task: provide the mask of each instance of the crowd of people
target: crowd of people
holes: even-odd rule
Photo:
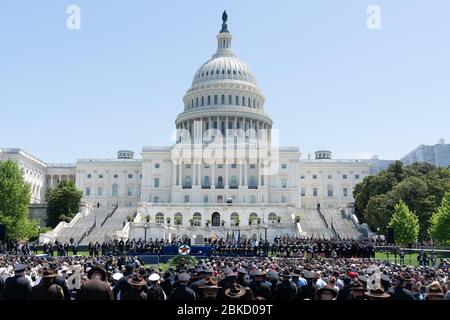
[[[1,255],[0,260],[0,299],[7,300],[183,300],[361,300],[385,299],[390,300],[450,300],[449,260],[443,259],[435,268],[422,266],[416,267],[390,263],[367,258],[330,258],[321,256],[295,257],[265,257],[213,256],[198,260],[192,264],[185,258],[178,259],[177,265],[171,265],[164,270],[143,263],[138,256],[75,256],[47,257],[28,255]]]

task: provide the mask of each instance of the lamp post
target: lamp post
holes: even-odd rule
[[[147,240],[147,230],[149,226],[148,227],[148,223],[145,223],[144,226],[144,237],[146,243]]]

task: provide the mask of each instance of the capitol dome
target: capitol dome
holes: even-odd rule
[[[190,87],[183,98],[184,110],[175,121],[177,129],[187,129],[194,134],[194,121],[200,121],[202,129],[207,128],[220,129],[223,133],[227,129],[255,129],[271,129],[272,121],[264,111],[265,99],[258,86],[255,77],[249,67],[234,54],[231,46],[232,34],[228,31],[227,18],[223,20],[222,28],[217,36],[217,52],[197,70]]]

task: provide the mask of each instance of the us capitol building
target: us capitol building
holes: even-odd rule
[[[84,191],[80,211],[70,223],[62,222],[51,232],[41,235],[41,241],[61,240],[66,241],[71,237],[83,243],[120,238],[153,238],[192,237],[197,244],[210,237],[225,237],[239,234],[240,238],[267,239],[271,240],[277,235],[287,234],[332,237],[336,235],[358,237],[368,235],[368,229],[360,225],[353,214],[353,187],[363,179],[381,168],[378,159],[362,160],[333,160],[330,151],[317,151],[314,157],[303,160],[298,147],[280,147],[276,144],[272,120],[264,111],[265,99],[250,68],[233,53],[232,46],[232,35],[228,30],[226,13],[224,13],[222,28],[217,36],[217,52],[195,72],[191,86],[183,97],[184,109],[175,120],[176,136],[174,145],[165,147],[143,147],[140,159],[135,159],[133,151],[121,150],[116,159],[80,159],[74,164],[48,164],[20,149],[0,149],[0,159],[13,159],[23,168],[26,181],[30,183],[32,190],[32,203],[44,206],[45,192],[64,180],[74,181],[78,189]],[[320,203],[321,213],[316,210]]]

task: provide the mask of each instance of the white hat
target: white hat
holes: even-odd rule
[[[150,275],[148,279],[150,281],[156,281],[160,280],[160,275],[158,273],[154,273]]]
[[[122,273],[118,272],[116,273],[114,273],[112,277],[115,281],[117,281],[121,279],[121,277],[122,279],[124,275]]]

